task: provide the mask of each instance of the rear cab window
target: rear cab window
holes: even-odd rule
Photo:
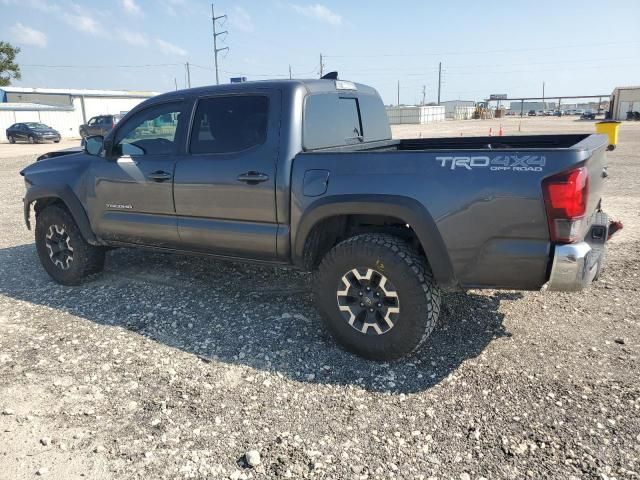
[[[351,145],[359,143],[391,139],[391,133],[384,105],[378,95],[366,94],[361,94],[357,92],[336,90],[336,92],[329,92],[315,93],[308,95],[305,101],[303,127],[303,146],[305,150],[310,150]]]

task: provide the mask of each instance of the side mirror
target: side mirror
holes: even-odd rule
[[[104,137],[100,135],[95,136],[89,136],[84,139],[84,150],[87,154],[92,155],[99,155],[103,148]]]

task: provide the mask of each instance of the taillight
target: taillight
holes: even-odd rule
[[[569,243],[575,241],[584,221],[587,207],[589,183],[588,171],[585,166],[544,179],[542,184],[551,240],[557,242]]]

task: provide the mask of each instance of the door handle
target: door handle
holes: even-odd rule
[[[267,181],[270,177],[268,175],[260,172],[250,171],[245,173],[238,176],[236,180],[250,184],[256,184]]]
[[[156,182],[163,182],[172,178],[172,175],[166,172],[162,171],[156,171],[151,173],[146,177]]]

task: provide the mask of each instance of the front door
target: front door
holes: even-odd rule
[[[85,130],[87,136],[90,136],[97,135],[96,123],[97,123],[99,117],[93,117],[87,122]]]
[[[28,131],[27,127],[23,124],[18,124],[16,131],[15,139],[21,141],[27,141]]]
[[[199,99],[192,124],[188,151],[177,160],[175,173],[174,194],[180,242],[186,248],[224,255],[269,260],[276,259],[276,239],[278,227],[275,205],[275,181],[279,139],[280,95],[278,91],[257,91],[220,95]]]
[[[175,246],[178,240],[177,227],[172,191],[173,176],[176,156],[183,147],[184,132],[187,115],[183,114],[185,107],[184,102],[178,101],[153,106],[142,110],[120,125],[115,134],[110,158],[95,158],[92,170],[95,177],[95,196],[89,209],[93,228],[99,238],[112,241],[167,247]]]

